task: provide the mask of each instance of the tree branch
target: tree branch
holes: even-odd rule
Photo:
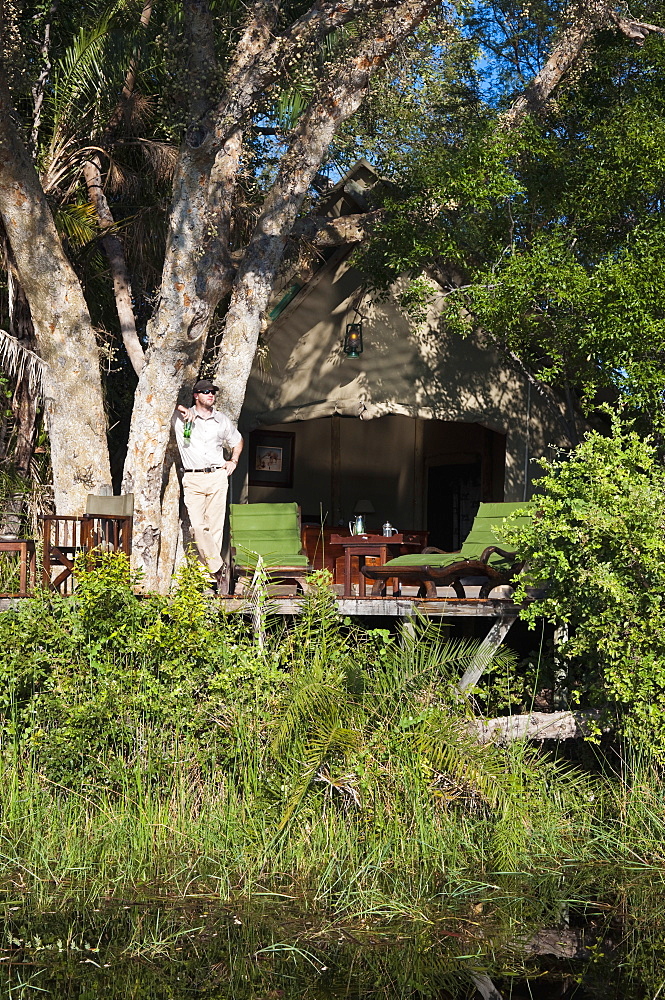
[[[217,108],[215,133],[218,141],[223,142],[228,131],[243,121],[256,98],[275,80],[280,69],[289,56],[315,38],[323,38],[342,27],[361,14],[386,7],[386,0],[337,0],[333,3],[325,3],[318,0],[306,14],[297,19],[287,30],[273,37],[271,43],[262,45],[258,22],[254,31],[246,31],[240,45],[241,57],[235,60],[227,81],[227,95]]]
[[[237,113],[237,108],[247,109],[256,95],[262,88],[251,83],[257,58],[269,46],[278,12],[278,0],[255,3],[236,47],[233,61],[227,77],[225,103],[228,128],[222,131],[219,125],[219,110],[210,108],[200,123],[200,144],[211,158],[207,190],[208,201],[207,236],[201,236],[206,249],[202,260],[197,284],[199,296],[211,304],[213,310],[222,297],[229,292],[235,274],[229,254],[230,235],[238,173],[243,147],[242,114]],[[198,38],[207,31],[212,40],[212,22],[201,6],[190,3],[193,30]],[[195,29],[197,20],[201,24]]]
[[[657,25],[636,21],[622,17],[616,13],[612,13],[611,17],[614,22],[622,33],[631,40],[635,41],[638,46],[642,46],[646,38],[650,33],[665,34],[665,28]]]
[[[542,68],[502,117],[503,126],[508,127],[518,124],[526,114],[534,114],[541,110],[565,75],[570,72],[590,40],[599,29],[614,24],[629,38],[641,46],[649,33],[665,34],[665,28],[624,18],[616,14],[607,0],[587,0],[581,3],[576,0],[568,7],[565,17],[567,25],[562,31],[549,57]]]
[[[138,337],[133,307],[130,277],[121,240],[113,230],[115,226],[115,221],[103,191],[100,158],[96,156],[83,164],[83,175],[91,203],[94,207],[101,233],[106,232],[101,241],[103,249],[107,258],[113,283],[116,309],[120,325],[122,340],[135,373],[139,375],[144,363],[144,352]]]
[[[50,44],[51,22],[60,0],[53,0],[47,14],[47,19],[44,29],[44,33],[40,51],[43,61],[43,65],[37,80],[32,87],[33,107],[33,121],[30,144],[34,155],[36,151],[38,142],[42,108],[46,89],[46,85],[51,71]]]
[[[610,8],[608,2],[596,3],[592,0],[586,3],[580,3],[575,0],[567,9],[565,15],[567,26],[562,30],[550,55],[540,71],[527,86],[524,91],[513,103],[511,107],[502,117],[503,127],[512,127],[519,123],[526,115],[538,112],[545,104],[562,79],[574,66],[588,42],[599,28],[608,22],[610,15]]]
[[[133,306],[130,276],[122,242],[113,230],[115,222],[103,188],[101,158],[98,153],[83,163],[83,174],[90,202],[94,206],[100,230],[106,233],[101,242],[108,261],[114,288],[114,295],[123,343],[135,373],[139,375],[144,363],[144,352],[138,336]],[[110,149],[122,120],[127,103],[134,92],[139,55],[138,51],[131,59],[126,74],[121,97],[99,144],[106,150]],[[140,21],[141,27],[145,29],[149,23],[152,11],[152,0],[145,1]]]

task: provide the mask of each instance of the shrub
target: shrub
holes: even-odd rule
[[[546,474],[539,482],[538,515],[530,524],[512,527],[510,539],[527,559],[529,572],[516,597],[523,600],[529,581],[547,584],[545,596],[527,606],[522,615],[533,623],[541,615],[568,628],[568,637],[558,652],[569,659],[573,697],[619,713],[625,733],[665,755],[665,476],[665,472],[653,439],[641,439],[631,426],[614,417],[610,437],[592,431],[571,455],[543,465]]]

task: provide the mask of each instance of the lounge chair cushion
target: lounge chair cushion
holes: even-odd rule
[[[501,521],[520,510],[528,511],[524,517],[517,518],[517,523],[530,520],[532,515],[528,513],[531,506],[530,502],[515,503],[481,503],[470,532],[459,551],[452,553],[424,553],[401,555],[387,562],[385,567],[396,566],[420,566],[443,567],[455,562],[467,559],[479,559],[483,551],[490,546],[497,546],[510,552],[511,547],[501,536]],[[498,570],[509,570],[516,559],[502,556],[498,553],[491,553],[488,564]]]
[[[308,567],[308,560],[302,549],[299,527],[298,505],[294,503],[256,503],[252,504],[230,504],[230,517],[231,541],[235,549],[235,561],[237,565],[254,568],[259,554],[267,567]]]

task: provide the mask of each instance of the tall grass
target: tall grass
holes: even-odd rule
[[[451,642],[443,631],[421,624],[414,637],[362,629],[340,619],[323,586],[316,589],[302,617],[292,622],[263,621],[260,644],[247,617],[226,615],[206,599],[194,568],[188,568],[172,598],[137,601],[121,560],[104,560],[81,577],[76,601],[45,596],[0,617],[0,890],[5,906],[44,912],[134,903],[281,901],[307,911],[360,922],[435,922],[443,916],[503,927],[515,940],[544,925],[617,913],[637,924],[661,918],[665,904],[660,833],[665,817],[662,780],[649,761],[612,773],[584,773],[522,743],[480,747],[466,729],[470,704],[457,701],[453,686],[475,652],[473,644]]]
[[[560,901],[562,879],[577,896],[584,887],[579,873],[586,856],[584,829],[573,836],[558,804],[539,810],[538,817],[521,814],[520,825],[528,834],[514,837],[515,808],[505,804],[497,816],[443,805],[423,787],[420,761],[401,758],[384,762],[392,786],[350,813],[316,788],[286,832],[277,832],[287,795],[275,789],[273,801],[245,794],[233,779],[193,782],[190,770],[176,767],[170,780],[146,788],[136,768],[120,788],[59,789],[28,767],[19,776],[7,765],[0,781],[0,883],[5,901],[39,908],[98,905],[100,900],[171,899],[297,898],[310,907],[361,918],[406,915],[425,918],[440,906],[460,915],[479,904],[498,914],[508,909],[514,917],[536,922],[551,919]]]

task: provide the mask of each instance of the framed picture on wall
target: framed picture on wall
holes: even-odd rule
[[[293,470],[295,443],[295,433],[271,431],[256,430],[250,433],[249,444],[249,485],[254,486],[269,486],[291,488],[293,484]]]

